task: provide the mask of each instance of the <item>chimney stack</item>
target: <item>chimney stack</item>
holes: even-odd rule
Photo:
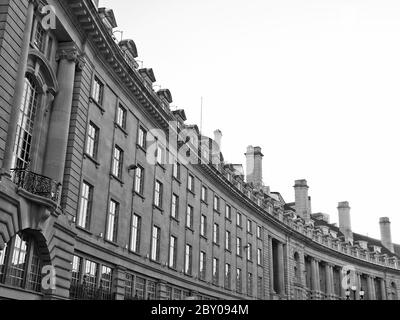
[[[391,231],[391,223],[389,218],[385,217],[381,218],[380,219],[380,227],[381,237],[381,241],[384,247],[385,247],[393,253],[394,253],[394,247],[392,242]]]
[[[344,234],[345,238],[346,241],[349,242],[353,243],[353,235],[351,226],[350,209],[349,202],[340,202],[338,205],[339,223],[339,227],[340,231]]]
[[[308,190],[309,188],[307,184],[307,181],[303,179],[304,180],[299,180],[295,181],[295,206],[296,214],[302,218],[307,222],[309,222],[311,218],[311,204],[310,199],[311,199],[308,195]]]
[[[263,184],[262,177],[262,160],[264,156],[260,147],[249,146],[245,155],[246,157],[246,183],[252,183],[255,188],[262,188]]]

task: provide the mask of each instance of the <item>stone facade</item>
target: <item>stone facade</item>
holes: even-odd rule
[[[227,163],[219,152],[214,152],[215,141],[201,135],[196,126],[187,125],[184,110],[170,111],[172,97],[169,90],[154,91],[152,87],[155,77],[151,69],[138,69],[136,47],[132,40],[117,43],[111,32],[116,23],[112,10],[97,7],[96,1],[54,1],[0,0],[0,299],[186,299],[346,299],[346,290],[341,284],[349,266],[357,299],[364,290],[366,299],[397,299],[400,293],[400,268],[398,256],[379,241],[354,234],[351,241],[336,227],[312,214],[307,182],[303,180],[296,181],[296,203],[286,203],[279,193],[272,193],[262,182],[262,153],[259,147],[250,147],[246,155],[249,168],[254,155],[257,170],[246,175],[251,181],[244,182],[244,174],[237,171],[238,166]],[[209,159],[197,164],[182,164],[176,172],[173,162],[152,164],[148,157],[156,144],[165,158],[175,149],[182,146],[182,130],[197,137],[205,147],[197,154],[189,144],[192,156]],[[56,16],[56,30],[43,28],[47,4],[52,5]],[[147,131],[147,146],[143,145],[143,133]],[[52,266],[53,274],[46,271],[45,266]],[[179,123],[178,128],[172,126],[171,121]]]

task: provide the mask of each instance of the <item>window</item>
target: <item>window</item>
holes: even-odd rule
[[[41,292],[42,270],[42,262],[40,257],[39,248],[34,238],[27,234],[23,233],[19,233],[6,244],[3,250],[0,250],[0,284],[3,283],[15,287],[37,292]]]
[[[226,231],[225,234],[225,249],[229,251],[231,251],[231,233],[228,231]]]
[[[239,293],[243,292],[242,291],[242,270],[239,268],[237,268],[236,273],[236,291]]]
[[[230,264],[225,264],[225,287],[226,289],[230,289],[231,287],[231,268]]]
[[[170,237],[169,263],[169,267],[174,269],[176,268],[177,254],[177,238],[173,236]]]
[[[236,248],[236,254],[241,257],[242,255],[242,239],[239,237],[237,237]]]
[[[141,221],[141,217],[135,214],[134,213],[132,217],[131,230],[130,249],[132,252],[139,253],[140,249],[140,241]]]
[[[143,127],[139,127],[138,138],[138,144],[141,148],[146,149],[146,142],[147,134],[146,130]]]
[[[113,270],[109,266],[103,265],[93,261],[76,256],[74,255],[72,265],[72,280],[70,292],[70,298],[80,300],[111,300],[112,296],[111,291],[113,286],[112,279]]]
[[[91,212],[93,195],[93,187],[84,181],[81,188],[81,193],[80,204],[78,220],[78,226],[85,229],[89,229]]]
[[[238,212],[236,216],[237,220],[236,222],[238,227],[242,227],[242,217],[241,213]]]
[[[176,159],[175,160],[173,166],[173,177],[178,180],[180,180],[180,165]]]
[[[155,226],[153,226],[152,238],[151,253],[151,259],[154,261],[159,261],[160,255],[160,233],[161,231],[159,227]]]
[[[212,269],[213,271],[212,282],[214,285],[218,285],[219,281],[219,260],[217,258],[213,258],[213,264]]]
[[[207,217],[204,215],[201,216],[200,227],[200,235],[204,237],[206,237],[207,231]]]
[[[247,294],[250,296],[252,296],[253,292],[253,277],[252,273],[249,272],[248,274],[247,283]]]
[[[248,261],[252,261],[252,244],[249,243],[247,246],[247,259]]]
[[[251,220],[247,220],[247,232],[251,234],[252,234],[252,221]]]
[[[258,265],[262,265],[262,249],[258,248],[257,251],[257,263]]]
[[[206,276],[206,253],[204,252],[200,252],[200,265],[199,269],[200,273],[199,276],[201,280],[205,280]]]
[[[106,240],[113,242],[116,242],[117,238],[118,223],[119,205],[120,204],[113,200],[111,200],[109,206],[109,210],[107,220]]]
[[[186,223],[186,227],[192,229],[193,227],[193,207],[189,205],[187,206]]]
[[[157,181],[155,182],[154,195],[154,205],[158,207],[158,208],[162,208],[162,200],[163,186],[161,182]]]
[[[215,223],[213,229],[213,240],[214,244],[219,244],[219,225]]]
[[[86,148],[86,153],[91,157],[95,159],[97,158],[98,147],[99,135],[99,129],[91,122],[90,122],[88,130],[88,134]]]
[[[163,146],[159,145],[157,147],[157,155],[156,153],[157,158],[155,159],[157,159],[157,163],[161,165],[165,164],[164,156],[165,152],[165,150]]]
[[[92,90],[92,98],[97,104],[102,105],[103,99],[104,86],[102,82],[96,77],[95,77]]]
[[[262,227],[261,226],[257,226],[257,238],[261,239],[262,237]]]
[[[143,195],[144,177],[144,169],[140,166],[139,165],[135,171],[135,192],[141,195]]]
[[[33,131],[36,114],[40,101],[40,97],[38,93],[36,84],[31,75],[29,73],[25,79],[23,94],[19,112],[14,150],[12,162],[12,167],[22,169],[27,168],[30,161],[30,156],[33,137]]]
[[[226,219],[231,220],[231,207],[228,205],[226,205],[225,210],[225,215]]]
[[[220,200],[218,196],[214,196],[214,210],[218,212],[219,212],[220,206]]]
[[[188,186],[187,186],[189,191],[194,192],[194,178],[190,173],[188,176]]]
[[[171,217],[175,219],[178,219],[179,215],[179,197],[175,194],[172,195],[171,210]]]
[[[117,146],[115,146],[114,149],[113,159],[112,174],[116,177],[120,179],[122,178],[123,157],[123,151]]]
[[[156,298],[156,283],[153,281],[151,281],[147,280],[147,300],[155,300]]]
[[[36,32],[34,37],[33,42],[36,47],[40,52],[44,53],[45,48],[46,32],[42,25],[41,21],[38,21],[37,25],[36,23]]]
[[[126,128],[127,110],[120,104],[119,103],[117,110],[117,117],[116,121],[117,125],[121,127],[122,129],[126,129]]]
[[[185,274],[190,275],[192,274],[192,246],[188,244],[187,243],[185,250],[185,268],[184,270]]]
[[[110,293],[111,293],[112,287],[112,269],[106,266],[102,266],[101,268],[100,281],[100,288],[104,291]],[[103,293],[104,292],[100,293],[103,294]]]
[[[95,262],[88,260],[85,261],[85,266],[84,271],[85,269],[84,279],[84,283],[86,286],[89,296],[95,297],[95,294],[96,285],[98,273],[98,264]]]
[[[201,193],[201,201],[204,201],[202,202],[207,203],[207,188],[204,186],[202,186]]]
[[[262,277],[258,277],[257,284],[257,295],[259,299],[263,299],[264,297],[263,279]]]

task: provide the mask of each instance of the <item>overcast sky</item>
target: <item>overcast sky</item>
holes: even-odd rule
[[[200,124],[201,95],[204,97],[203,132],[211,137],[216,128],[223,132],[222,148],[226,161],[234,163],[245,163],[244,154],[248,145],[260,145],[264,154],[264,183],[282,194],[287,202],[295,201],[293,186],[296,179],[308,179],[313,211],[331,214],[331,222],[337,222],[337,204],[341,201],[350,201],[353,231],[380,238],[379,217],[387,216],[391,218],[393,241],[400,243],[400,209],[397,205],[400,192],[399,109],[400,101],[400,1],[396,0],[193,0],[101,0],[100,5],[114,9],[119,29],[124,31],[124,37],[135,40],[143,66],[153,68],[158,85],[171,90],[175,106],[185,109],[189,123]]]

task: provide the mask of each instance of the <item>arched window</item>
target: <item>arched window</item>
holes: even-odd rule
[[[17,235],[6,245],[4,249],[0,251],[0,283],[37,292],[41,292],[41,282],[42,278],[41,275],[42,265],[37,245],[33,237],[27,233],[22,233]]]
[[[13,160],[12,164],[14,168],[25,168],[29,165],[33,135],[34,123],[37,110],[40,102],[38,90],[36,83],[34,80],[32,75],[27,74],[25,80],[22,100],[17,126],[16,138],[15,143]]]

